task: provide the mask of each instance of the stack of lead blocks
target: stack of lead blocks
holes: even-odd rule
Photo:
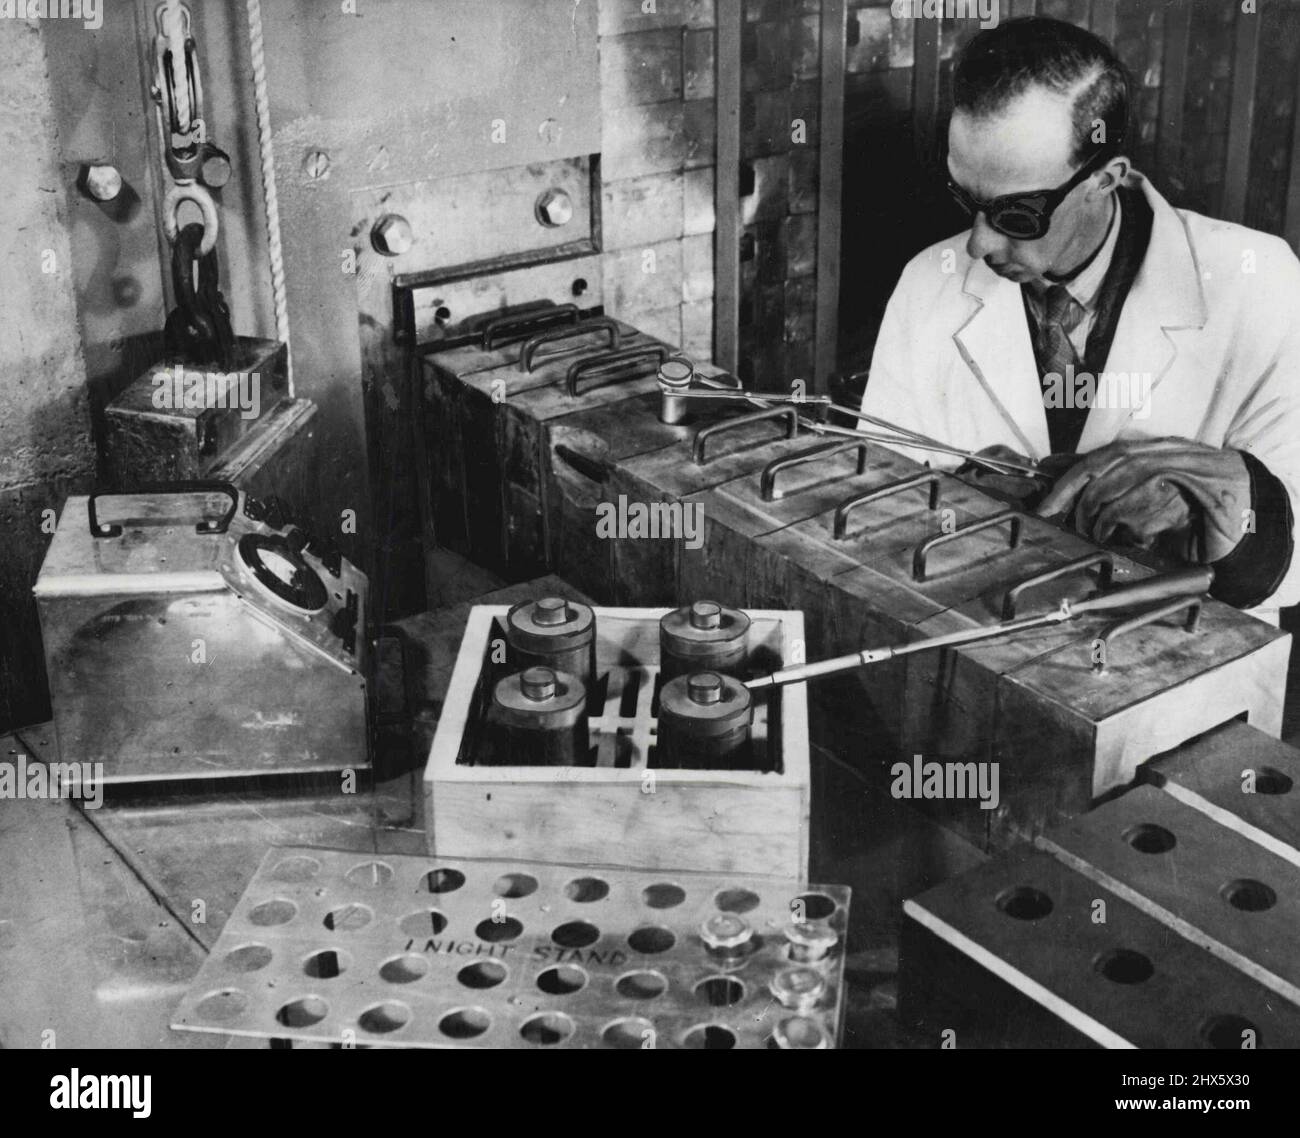
[[[935,1046],[1075,1046],[1239,1049],[1300,1046],[1300,956],[1294,932],[1300,925],[1300,859],[1299,752],[1235,722],[1163,758],[1148,770],[1152,781],[1038,838],[1033,849],[1020,849],[905,903],[900,966],[901,1015],[922,1041]]]
[[[630,378],[600,381],[608,334],[578,331],[570,341],[540,346],[530,373],[517,346],[492,354],[468,348],[428,357],[426,390],[441,443],[435,512],[455,516],[435,533],[469,532],[468,550],[478,561],[531,572],[538,560],[601,602],[674,605],[707,597],[745,608],[798,608],[806,613],[806,660],[998,623],[1010,611],[1021,616],[1149,575],[1150,569],[1035,516],[1008,517],[1006,505],[980,490],[872,443],[833,444],[798,431],[792,407],[755,411],[744,403],[691,402],[685,424],[664,425],[653,363],[671,350],[623,327],[621,346],[648,350]],[[927,803],[945,822],[984,849],[1002,849],[1128,783],[1142,762],[1241,715],[1267,733],[1279,733],[1289,637],[1253,618],[1211,600],[1200,607],[1194,632],[1187,612],[1171,612],[1111,636],[1112,620],[1088,617],[1004,640],[905,658],[811,685],[814,737],[878,778],[898,758],[999,764],[999,803],[988,811],[972,800]],[[598,517],[626,518],[634,511],[654,511],[680,528],[673,534],[599,533]],[[564,382],[570,368],[587,360],[595,370],[571,396]],[[1042,583],[1010,594],[1015,586],[1037,577]]]

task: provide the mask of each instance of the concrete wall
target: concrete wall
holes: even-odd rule
[[[0,231],[0,459],[0,733],[9,725],[44,718],[48,714],[35,611],[29,592],[52,533],[49,511],[60,509],[67,493],[88,486],[94,469],[85,373],[74,295],[75,275],[68,234],[68,201],[59,169],[58,142],[45,44],[38,28],[17,20],[0,20],[0,199],[6,212]]]

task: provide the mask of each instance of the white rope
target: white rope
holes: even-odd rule
[[[290,341],[285,277],[276,187],[260,0],[247,0],[247,15],[249,27],[256,116],[258,131],[262,181],[266,213],[273,302],[277,337],[288,346]],[[294,396],[293,358],[292,350],[288,349],[287,375],[289,397]]]

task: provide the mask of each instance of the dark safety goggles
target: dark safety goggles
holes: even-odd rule
[[[988,201],[977,200],[948,176],[946,185],[954,198],[971,216],[983,212],[991,227],[1001,234],[1016,240],[1037,240],[1046,235],[1049,229],[1051,216],[1068,194],[1113,156],[1114,150],[1105,149],[1096,153],[1066,182],[1054,189],[1040,190],[1002,195]]]

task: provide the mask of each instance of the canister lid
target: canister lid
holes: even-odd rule
[[[750,624],[750,617],[740,610],[732,609],[712,600],[700,600],[666,614],[660,620],[661,635],[670,642],[674,652],[680,655],[705,654],[716,650],[719,646],[740,640],[747,634]]]
[[[749,689],[739,680],[717,672],[703,671],[675,677],[663,686],[660,698],[660,716],[689,723],[691,732],[700,735],[721,735],[749,722],[752,701]]]
[[[812,958],[824,955],[838,943],[839,937],[836,931],[822,921],[801,921],[788,924],[783,931],[786,938],[792,945],[808,954]]]
[[[733,950],[745,945],[752,939],[753,930],[750,924],[741,916],[731,913],[716,913],[705,919],[700,926],[700,937],[711,950]]]
[[[675,356],[665,359],[658,368],[658,380],[662,386],[674,389],[683,389],[688,387],[694,377],[695,371],[693,364],[683,357]]]
[[[815,1018],[804,1016],[794,1016],[781,1020],[773,1030],[773,1041],[779,1049],[829,1049],[829,1038],[824,1028]]]
[[[532,726],[559,726],[577,719],[573,712],[582,710],[586,696],[585,687],[578,677],[566,672],[544,667],[534,667],[502,678],[494,687],[493,700],[508,722]]]
[[[822,974],[814,968],[803,966],[784,968],[775,974],[770,983],[770,988],[773,994],[783,1006],[797,1010],[806,1009],[817,1003],[825,992],[826,982]]]
[[[510,609],[506,618],[507,637],[512,646],[522,651],[540,653],[559,651],[582,646],[590,640],[594,631],[594,613],[590,606],[558,596],[547,596],[538,599],[521,602]]]

